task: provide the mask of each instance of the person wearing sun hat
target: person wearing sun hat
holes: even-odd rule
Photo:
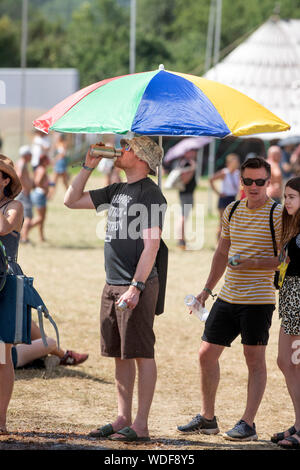
[[[23,207],[21,202],[14,200],[22,190],[21,183],[16,173],[12,160],[5,156],[0,154],[0,240],[4,245],[8,261],[8,267],[9,271],[17,274],[22,274],[22,270],[17,263],[17,255],[21,229],[23,221]],[[12,393],[14,380],[13,364],[11,358],[11,351],[12,345],[6,337],[7,331],[1,328],[0,335],[1,342],[0,346],[0,434],[7,434],[6,421],[7,410]],[[2,316],[5,312],[0,312]]]
[[[142,136],[138,137],[135,137],[131,139],[121,139],[120,143],[123,148],[126,144],[130,146],[133,151],[138,158],[144,161],[148,164],[150,170],[149,173],[151,175],[156,175],[157,167],[161,164],[163,155],[162,149],[159,146],[159,145],[150,138],[146,136]]]
[[[22,186],[20,181],[15,170],[14,164],[12,160],[5,156],[0,154],[0,171],[5,174],[9,176],[10,180],[7,184],[3,185],[6,187],[7,185],[5,192],[10,199],[14,199],[21,191],[22,190]]]
[[[104,249],[105,259],[106,283],[103,290],[100,313],[101,347],[101,355],[114,358],[118,405],[117,416],[115,420],[92,431],[88,436],[100,438],[108,437],[113,440],[122,441],[149,441],[148,419],[156,382],[156,365],[154,355],[155,336],[153,329],[155,314],[162,313],[164,307],[160,304],[163,283],[161,279],[161,265],[167,265],[167,260],[161,257],[163,243],[161,237],[166,201],[159,187],[148,175],[154,174],[162,159],[162,150],[152,138],[145,136],[121,139],[122,152],[115,162],[115,166],[125,171],[127,183],[115,183],[100,189],[85,191],[85,186],[92,171],[99,164],[99,160],[88,151],[81,171],[74,179],[65,196],[64,204],[71,209],[93,209],[98,211],[108,209]],[[136,417],[132,421],[132,402],[136,368],[138,369],[139,403]]]

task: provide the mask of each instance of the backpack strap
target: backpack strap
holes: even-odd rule
[[[274,255],[277,256],[277,245],[275,235],[274,225],[273,220],[273,214],[274,210],[278,204],[277,202],[274,202],[271,208],[270,213],[269,219],[271,235],[272,235],[272,239],[273,245]]]
[[[232,207],[228,218],[228,222],[230,222],[232,216],[235,210],[239,204],[240,202],[240,200],[237,200]]]

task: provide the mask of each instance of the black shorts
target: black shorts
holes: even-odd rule
[[[193,207],[194,201],[194,197],[193,193],[179,193],[181,208],[181,213],[183,217],[187,218],[189,214]]]
[[[269,337],[269,330],[271,326],[273,312],[276,306],[272,304],[232,304],[224,301],[218,298],[215,302],[206,321],[204,332],[202,339],[207,342],[224,346],[230,347],[233,340],[241,333],[241,343],[245,345],[267,345]]]
[[[235,201],[236,197],[234,196],[221,196],[218,201],[218,209],[225,209],[231,202]]]

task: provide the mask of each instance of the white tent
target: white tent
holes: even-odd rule
[[[205,78],[221,82],[244,93],[258,102],[291,125],[291,129],[285,132],[270,134],[261,134],[256,137],[268,139],[279,138],[279,139],[294,135],[300,135],[300,20],[283,20],[276,17],[272,17],[254,32],[250,37],[237,47],[224,59],[206,73]]]

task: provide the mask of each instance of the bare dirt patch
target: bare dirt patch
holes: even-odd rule
[[[63,190],[59,187],[54,199],[50,201],[46,227],[48,242],[42,245],[38,242],[36,232],[32,232],[33,245],[20,246],[19,260],[25,273],[34,277],[34,282],[59,327],[62,347],[90,353],[88,361],[77,367],[59,367],[50,373],[43,370],[18,370],[8,416],[8,427],[11,432],[9,436],[0,436],[0,449],[89,450],[113,449],[155,450],[278,450],[277,446],[270,442],[270,435],[287,428],[293,423],[293,411],[282,376],[276,365],[277,341],[279,326],[278,313],[274,313],[269,345],[267,351],[268,381],[264,397],[256,419],[256,423],[259,440],[253,443],[233,443],[224,439],[222,433],[231,428],[241,416],[244,409],[247,385],[247,372],[239,339],[225,351],[221,359],[221,381],[217,397],[216,410],[221,432],[218,436],[193,435],[185,436],[177,432],[177,426],[188,422],[200,409],[199,381],[197,355],[204,325],[194,316],[189,315],[183,304],[184,296],[189,293],[199,293],[208,273],[215,243],[216,217],[207,217],[205,225],[205,244],[201,250],[182,252],[176,249],[174,240],[167,240],[170,249],[169,258],[169,274],[165,313],[157,318],[155,324],[158,380],[149,423],[152,441],[148,444],[125,444],[87,438],[89,431],[97,426],[111,422],[115,417],[116,404],[113,360],[101,357],[99,350],[99,301],[105,278],[103,254],[103,242],[96,238],[96,226],[99,220],[93,211],[71,211],[62,206]],[[198,190],[197,201],[206,204],[207,192]],[[92,188],[101,184],[101,179],[96,175],[89,183]],[[177,202],[177,194],[169,190],[167,194],[169,202]],[[47,334],[54,337],[52,326],[46,325]]]

